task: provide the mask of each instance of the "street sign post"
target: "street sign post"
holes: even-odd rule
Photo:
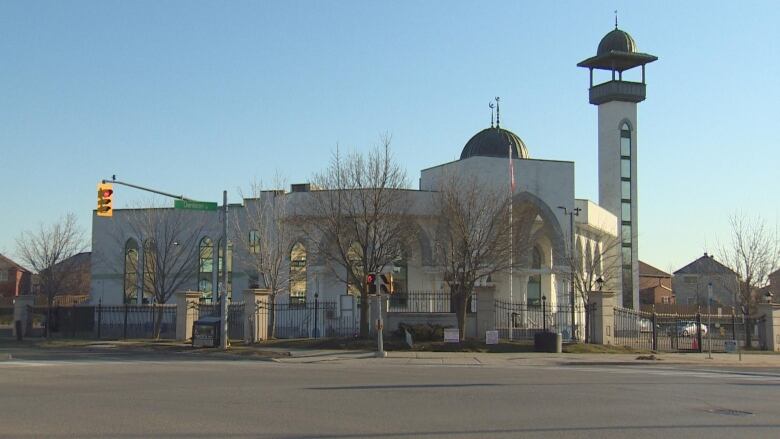
[[[208,202],[200,201],[188,200],[174,199],[174,208],[179,209],[191,210],[212,211],[217,211],[219,205],[215,202]]]

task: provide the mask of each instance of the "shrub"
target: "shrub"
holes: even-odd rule
[[[405,335],[405,331],[409,331],[411,334],[415,342],[420,341],[439,341],[443,340],[444,333],[444,329],[451,326],[447,326],[426,324],[410,324],[402,322],[398,325],[398,329],[395,334],[397,336],[403,338]]]

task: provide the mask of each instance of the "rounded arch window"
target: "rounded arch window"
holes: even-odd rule
[[[209,302],[213,301],[213,287],[212,283],[213,275],[213,267],[214,247],[213,242],[208,236],[201,239],[199,246],[198,281],[198,289],[201,293],[201,299],[204,301]]]
[[[290,277],[289,281],[290,299],[290,304],[305,304],[307,293],[307,251],[305,247],[301,242],[294,244],[290,252]]]

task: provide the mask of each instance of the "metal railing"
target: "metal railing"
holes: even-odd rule
[[[541,304],[513,303],[495,299],[494,304],[496,320],[496,327],[500,338],[527,340],[533,339],[536,333],[548,331],[561,333],[563,340],[572,340],[575,331],[573,331],[571,306],[567,304],[558,304],[551,306],[543,302]],[[584,321],[584,307],[579,306],[574,309],[578,319]]]
[[[445,291],[409,291],[405,292],[399,292],[389,295],[388,300],[388,312],[393,313],[454,313],[456,304],[449,292]],[[477,311],[477,297],[473,293],[467,300],[466,309],[469,314]]]

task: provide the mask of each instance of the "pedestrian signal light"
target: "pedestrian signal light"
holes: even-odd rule
[[[380,286],[382,293],[389,294],[393,294],[394,290],[393,289],[393,277],[391,273],[390,273],[380,275]]]
[[[98,216],[107,217],[112,217],[113,211],[112,200],[113,202],[113,189],[111,184],[100,183],[102,184],[98,184],[97,190],[97,194],[98,198],[97,207],[96,211]]]

